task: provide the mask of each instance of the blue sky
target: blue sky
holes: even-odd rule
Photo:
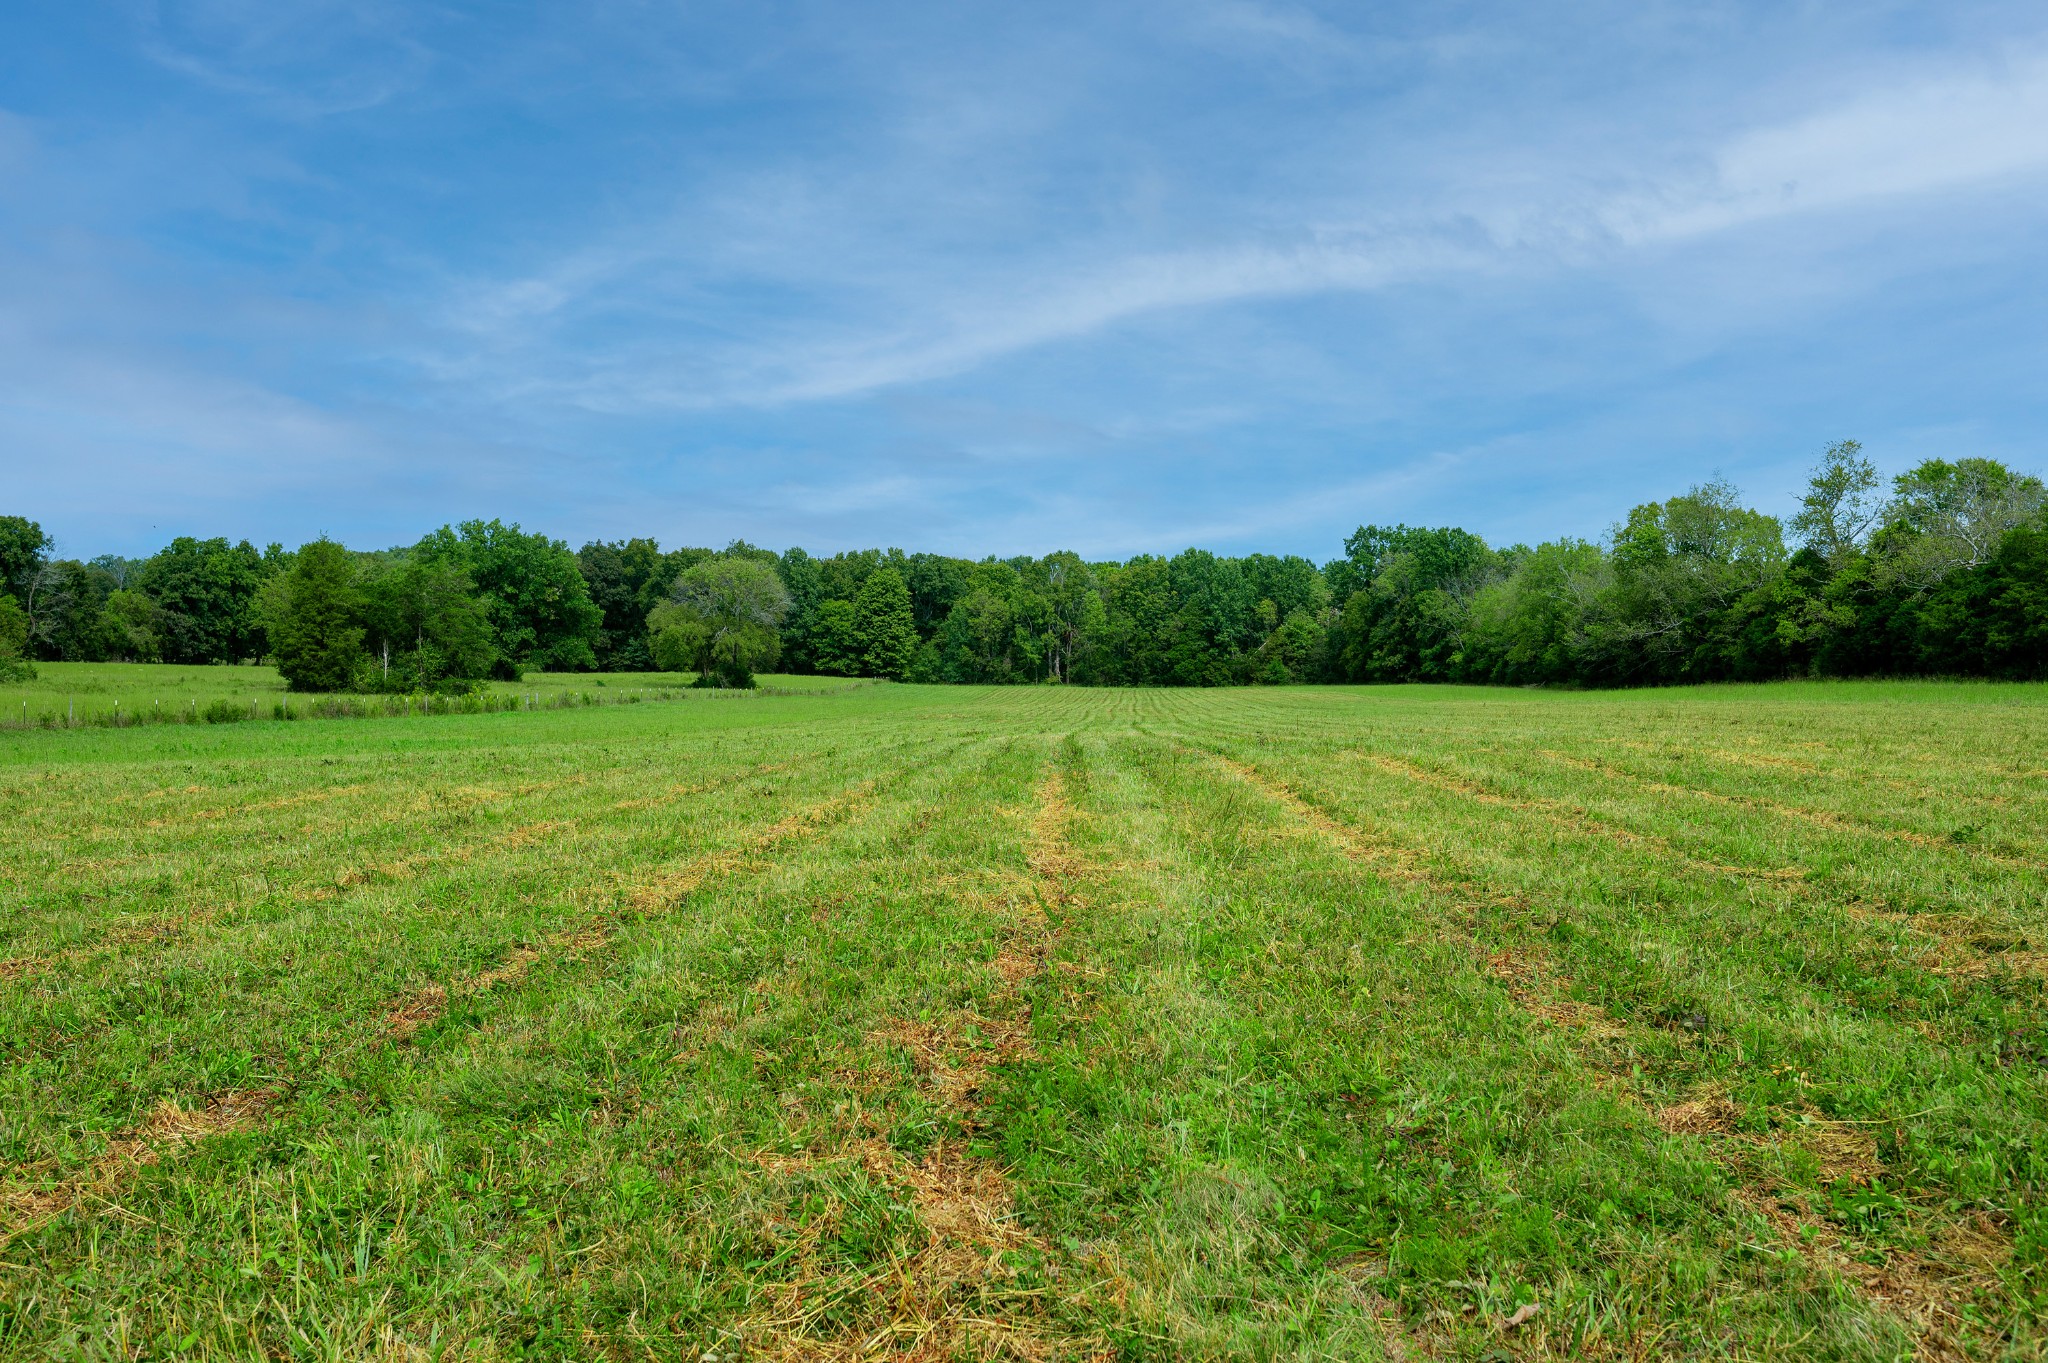
[[[1630,507],[1720,473],[1781,515],[1823,445],[1853,435],[1889,471],[1930,456],[1989,455],[2041,472],[2048,399],[2048,8],[2036,1],[1323,5],[1266,0],[989,4],[591,2],[583,5],[346,0],[15,0],[0,13],[0,509],[39,518],[68,553],[147,552],[177,533],[385,546],[457,518],[500,516],[561,537],[920,548],[971,554],[1271,549],[1327,558],[1361,521],[1462,524],[1497,543],[1602,533]]]

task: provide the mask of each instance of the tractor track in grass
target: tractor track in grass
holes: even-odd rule
[[[1197,759],[1222,770],[1286,813],[1312,838],[1324,842],[1383,882],[1427,888],[1434,883],[1431,874],[1410,849],[1335,820],[1285,783],[1220,753],[1147,734],[1176,756]],[[1384,1356],[1393,1363],[1442,1357],[1454,1352],[1454,1345],[1435,1320],[1417,1319],[1383,1291],[1387,1260],[1377,1253],[1352,1253],[1326,1263],[1327,1283],[1366,1315]],[[1155,772],[1149,774],[1154,788],[1169,802]],[[1266,955],[1271,959],[1278,940],[1266,943]],[[1185,809],[1179,812],[1184,822],[1189,816]]]
[[[421,816],[430,813],[448,821],[487,806],[587,785],[590,779],[582,774],[548,781],[531,782],[505,789],[470,784],[422,795],[403,785],[361,783],[238,805],[204,808],[169,814],[126,828],[99,826],[72,836],[100,841],[168,830],[179,835],[201,826],[218,827],[225,833],[243,816],[271,813],[379,790],[386,794],[375,815],[349,822],[346,810],[324,826],[307,822],[298,830],[301,836],[318,832],[356,837],[409,826]],[[77,858],[52,868],[60,875],[74,876],[78,871],[119,869],[166,855],[165,847],[154,846],[113,858]],[[271,854],[268,847],[243,852],[232,865],[263,861]]]
[[[1427,766],[1407,758],[1355,750],[1340,755],[1369,764],[1389,774],[1488,805],[1538,814],[1558,825],[1589,836],[1603,838],[1623,846],[1651,848],[1687,869],[1704,874],[1780,883],[1804,881],[1808,872],[1802,867],[1757,867],[1709,861],[1687,853],[1662,836],[1637,832],[1602,818],[1571,802],[1543,797],[1505,795],[1467,777]]]
[[[1665,742],[1660,744],[1636,739],[1614,738],[1603,740],[1608,746],[1628,749],[1649,758],[1707,760],[1725,769],[1733,765],[1772,776],[1790,774],[1840,787],[1863,788],[1878,786],[1908,794],[1917,800],[1955,801],[2002,811],[2012,809],[2017,801],[2039,812],[2041,800],[2007,793],[1981,794],[1951,786],[1943,787],[1907,780],[1875,770],[1825,766],[1781,754],[1702,746],[1692,747]],[[2040,775],[2011,769],[1971,765],[1960,769],[1970,777],[2006,781]],[[1917,753],[1903,759],[1917,764],[1943,761],[1943,755]]]
[[[609,825],[586,817],[571,816],[528,825],[449,847],[428,849],[393,860],[346,867],[336,873],[333,886],[312,885],[296,892],[303,900],[331,900],[337,891],[375,883],[402,883],[437,865],[466,863],[480,852],[517,851],[546,833],[582,834],[593,829],[601,833]],[[607,813],[642,812],[795,769],[811,758],[800,757],[781,762],[764,763],[699,782],[677,784],[660,795],[622,802],[607,808]],[[573,848],[564,845],[558,850],[567,853]]]
[[[1352,750],[1339,754],[1393,776],[1470,799],[1479,804],[1534,813],[1569,831],[1664,853],[1691,870],[1736,878],[1814,906],[1828,908],[1858,922],[1883,927],[1901,923],[1933,947],[1916,947],[1911,963],[1929,973],[1968,984],[2009,975],[2048,977],[2048,951],[2030,950],[2031,940],[2017,940],[2011,931],[1989,931],[1974,911],[1960,925],[1939,915],[1890,913],[1875,908],[1855,893],[1840,893],[1817,886],[1801,867],[1758,867],[1712,861],[1686,853],[1664,838],[1620,827],[1570,801],[1507,795],[1459,774],[1442,772],[1406,758]],[[1262,776],[1270,795],[1293,808],[1299,817],[1339,841],[1354,858],[1396,868],[1392,874],[1412,878],[1417,862],[1414,848],[1333,823],[1321,809],[1282,784]],[[1846,1006],[1900,1022],[1882,1007],[1871,1009],[1856,994],[1839,995]],[[1207,747],[1188,748],[1241,772],[1251,770]],[[1926,1019],[1906,1018],[1903,1022],[1931,1040],[1947,1042],[1929,1033]],[[1744,801],[1681,787],[1664,787],[1668,792],[1697,793],[1738,805]]]
[[[1665,838],[1625,828],[1566,799],[1510,796],[1462,774],[1443,771],[1406,758],[1355,751],[1341,755],[1406,780],[1493,807],[1530,812],[1572,832],[1658,852],[1697,873],[1729,876],[1810,905],[1831,909],[1861,923],[1882,927],[1903,925],[1933,945],[1931,951],[1918,947],[1913,963],[1928,972],[1963,981],[1983,979],[1999,972],[2048,975],[2048,953],[2013,948],[2012,940],[1986,931],[1974,915],[1959,926],[1938,914],[1903,915],[1876,910],[1855,892],[1816,884],[1802,867],[1760,867],[1711,861],[1686,852]],[[1907,1023],[1926,1035],[1924,1019],[1907,1019]]]
[[[913,770],[907,766],[854,782],[830,796],[787,814],[732,846],[703,852],[649,876],[612,871],[609,893],[615,907],[558,928],[537,943],[514,943],[499,963],[450,984],[430,984],[390,1001],[381,1012],[381,1025],[372,1045],[406,1041],[444,1016],[452,1002],[521,982],[533,967],[546,959],[587,956],[604,950],[627,922],[668,914],[704,885],[762,868],[769,856],[799,845],[868,808],[879,788]],[[788,769],[800,763],[793,761],[754,771],[728,781],[676,788],[675,797],[709,791],[745,778]],[[943,752],[947,757],[967,744],[958,741]]]
[[[1597,1005],[1566,997],[1571,981],[1550,963],[1546,954],[1526,943],[1486,945],[1474,933],[1477,916],[1483,909],[1524,907],[1516,896],[1487,898],[1470,881],[1448,879],[1421,867],[1419,853],[1389,840],[1365,837],[1361,831],[1326,814],[1286,784],[1249,765],[1203,749],[1183,749],[1189,754],[1209,759],[1315,829],[1352,859],[1390,882],[1415,886],[1432,897],[1450,925],[1466,939],[1475,965],[1527,1012],[1543,1022],[1610,1039],[1625,1034],[1626,1028]]]
[[[1033,886],[1032,898],[997,928],[999,944],[989,967],[999,982],[988,996],[989,1010],[965,1010],[934,1021],[893,1018],[870,1032],[870,1042],[908,1055],[921,1091],[960,1128],[911,1159],[875,1135],[851,1141],[824,1153],[760,1153],[753,1162],[772,1174],[807,1174],[823,1165],[854,1162],[873,1179],[903,1191],[924,1232],[923,1243],[870,1279],[872,1317],[852,1335],[822,1336],[815,1330],[827,1301],[806,1301],[801,1282],[777,1291],[765,1315],[748,1322],[741,1332],[752,1342],[744,1356],[802,1362],[886,1358],[907,1363],[934,1363],[964,1357],[1029,1361],[1113,1356],[1103,1344],[1062,1333],[1047,1322],[1039,1290],[1020,1290],[1009,1257],[1024,1251],[1047,1263],[1056,1251],[1021,1223],[1006,1169],[971,1149],[986,1120],[984,1090],[997,1068],[1027,1063],[1036,1056],[1027,988],[1044,977],[1058,931],[1045,910],[1064,913],[1078,906],[1072,880],[1078,868],[1067,847],[1065,829],[1074,815],[1065,798],[1063,777],[1056,763],[1038,787],[1026,859]]]
[[[2048,951],[2027,948],[2031,940],[2008,931],[1988,930],[1978,910],[1960,910],[1949,913],[1900,913],[1874,906],[1855,894],[1818,891],[1810,881],[1788,886],[1788,892],[1833,908],[1858,921],[1877,925],[1900,924],[1930,940],[1936,949],[1916,962],[1931,973],[1965,982],[1981,980],[2001,973],[2048,979]],[[1961,854],[1965,866],[1976,858],[2030,873],[2048,870],[2039,864],[1910,830],[1895,829],[1750,796],[1738,796],[1668,783],[1599,761],[1543,750],[1546,759],[1622,781],[1660,795],[1695,798],[1724,807],[1752,809],[1823,829]]]
[[[516,853],[546,840],[604,826],[587,818],[566,817],[529,823],[386,861],[345,865],[322,873],[326,881],[292,883],[283,890],[283,897],[296,905],[331,904],[364,887],[405,883],[430,868],[466,865],[480,856],[493,857]],[[217,903],[198,910],[182,909],[128,923],[90,945],[53,953],[0,960],[0,986],[45,974],[52,970],[109,957],[113,952],[144,944],[160,948],[189,940],[194,932],[251,909],[274,896],[267,890],[246,901]],[[807,759],[800,757],[781,762],[765,763],[701,782],[678,784],[658,796],[627,802],[634,813],[796,769]],[[579,780],[535,784],[519,788],[518,794],[584,783]]]
[[[1750,809],[1782,819],[1828,830],[1886,841],[1903,842],[1923,849],[1937,849],[2019,870],[2037,872],[2048,871],[2048,865],[1949,838],[1860,819],[1848,815],[1770,800],[1759,796],[1729,794],[1700,787],[1669,783],[1615,764],[1548,749],[1533,749],[1538,755],[1550,761],[1628,783],[1658,794],[1691,798],[1718,805]]]
[[[105,1148],[81,1169],[62,1178],[46,1178],[48,1163],[15,1170],[0,1194],[0,1211],[6,1222],[0,1225],[0,1247],[87,1202],[121,1213],[115,1200],[141,1171],[209,1138],[254,1129],[279,1097],[277,1089],[228,1090],[200,1097],[196,1107],[186,1108],[165,1097],[139,1125],[109,1139]]]
[[[1413,850],[1387,840],[1367,837],[1362,831],[1340,823],[1318,807],[1303,799],[1288,784],[1270,777],[1251,766],[1206,749],[1178,746],[1175,751],[1212,760],[1288,810],[1293,816],[1335,844],[1351,859],[1372,865],[1390,878],[1415,883],[1427,883],[1430,879]]]
[[[1659,1106],[1629,1070],[1601,1052],[1599,1046],[1626,1041],[1632,1028],[1596,1004],[1569,997],[1572,979],[1555,968],[1542,948],[1525,941],[1489,947],[1473,936],[1473,920],[1482,903],[1519,905],[1515,899],[1486,901],[1465,877],[1447,878],[1415,867],[1414,853],[1332,818],[1274,777],[1206,749],[1180,749],[1215,763],[1313,827],[1349,857],[1392,883],[1412,885],[1439,902],[1446,925],[1465,936],[1480,967],[1525,1013],[1556,1030],[1599,1078],[1599,1085],[1642,1113],[1669,1136],[1694,1138],[1731,1177],[1733,1201],[1764,1221],[1785,1245],[1810,1251],[1818,1261],[1914,1334],[1926,1356],[1946,1362],[1968,1358],[1972,1347],[1993,1342],[1967,1308],[1972,1297],[1996,1286],[1996,1267],[2013,1252],[2010,1228],[1978,1213],[1959,1221],[1925,1216],[1933,1242],[1947,1246],[1966,1261],[1962,1267],[1891,1246],[1858,1243],[1840,1232],[1803,1189],[1795,1189],[1759,1166],[1756,1155],[1777,1145],[1795,1145],[1844,1179],[1865,1181],[1883,1174],[1874,1145],[1857,1125],[1801,1114],[1808,1131],[1799,1136],[1733,1138],[1733,1106],[1710,1098]]]
[[[867,805],[877,786],[909,769],[900,768],[887,776],[866,778],[817,803],[782,818],[737,846],[701,854],[679,868],[618,890],[617,899],[630,913],[613,912],[562,927],[535,944],[515,943],[498,963],[450,985],[432,985],[392,1001],[370,1018],[367,1029],[323,1058],[323,1069],[346,1069],[353,1055],[408,1041],[445,1015],[451,1003],[519,985],[536,965],[551,959],[586,956],[604,950],[624,921],[667,911],[708,880],[762,866],[767,855],[798,844]],[[285,1113],[297,1081],[287,1079],[269,1088],[202,1096],[190,1111],[165,1097],[150,1118],[112,1142],[107,1154],[73,1175],[50,1180],[47,1163],[16,1168],[0,1185],[0,1207],[14,1225],[0,1229],[0,1243],[85,1202],[92,1190],[109,1186],[165,1154],[208,1136],[252,1129]]]
[[[394,1001],[384,1012],[385,1032],[390,1039],[404,1041],[444,1016],[451,999],[473,997],[503,985],[519,983],[536,963],[556,957],[580,957],[604,949],[629,919],[669,912],[708,881],[733,877],[760,866],[768,855],[803,842],[866,806],[883,777],[864,779],[823,800],[785,816],[735,846],[702,853],[653,876],[636,879],[616,872],[612,898],[628,912],[612,910],[556,930],[537,944],[515,944],[499,964],[450,985],[431,985]]]
[[[468,842],[403,854],[389,860],[345,858],[364,836],[374,836],[396,829],[413,833],[422,815],[434,815],[439,829],[460,832],[464,817],[474,810],[565,790],[582,790],[594,784],[588,775],[579,774],[503,787],[463,784],[444,791],[415,792],[409,787],[382,787],[360,784],[150,820],[144,828],[179,827],[230,820],[239,815],[325,802],[343,795],[388,788],[393,794],[371,818],[301,828],[302,836],[316,831],[347,839],[349,848],[328,867],[296,883],[286,880],[286,895],[308,903],[331,900],[337,892],[380,880],[402,880],[445,859],[464,860]],[[788,770],[824,755],[819,750],[725,774],[706,781],[679,783],[656,795],[621,800],[609,806],[609,812],[629,812],[657,808],[770,773]],[[165,848],[151,848],[113,858],[82,858],[54,869],[61,873],[82,869],[111,870],[154,860],[167,855]],[[275,854],[268,846],[242,852],[224,864],[228,871],[273,862]],[[93,836],[108,837],[140,831],[136,829],[95,829]],[[565,828],[580,822],[574,817],[551,821]]]

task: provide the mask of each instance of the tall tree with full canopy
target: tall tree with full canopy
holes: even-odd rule
[[[291,691],[334,692],[352,689],[369,661],[363,647],[365,602],[355,557],[341,545],[325,537],[302,546],[292,557],[291,567],[268,584],[262,595],[260,613],[278,669]]]
[[[493,645],[501,675],[524,667],[556,671],[588,670],[597,666],[596,646],[602,642],[603,612],[592,600],[576,559],[565,542],[493,521],[470,520],[454,528],[445,526],[422,540],[413,553],[431,561],[446,561],[464,568],[487,602],[493,631]]]
[[[21,516],[0,516],[0,594],[12,594],[19,600],[32,573],[41,566],[54,546],[54,541],[37,523]]]
[[[853,601],[836,599],[818,601],[814,612],[808,639],[811,665],[819,672],[829,675],[858,676],[862,671],[863,645],[859,618]]]
[[[677,572],[652,538],[635,538],[621,541],[586,543],[577,553],[578,565],[592,600],[602,613],[601,633],[595,648],[599,667],[609,670],[638,670],[650,666],[645,627],[646,614],[664,597]]]
[[[1877,544],[1880,577],[1920,591],[1929,588],[1957,569],[1977,567],[1990,562],[2007,532],[2032,520],[2048,502],[2048,490],[2038,478],[2017,473],[1993,459],[1967,458],[1954,461],[1928,460],[1894,479],[1894,496],[1887,509],[1888,525]]]
[[[231,545],[224,537],[204,540],[180,536],[141,567],[135,584],[160,608],[162,661],[176,663],[226,663],[256,657],[265,651],[263,631],[254,609],[257,592],[276,570],[276,556],[265,557],[246,540]]]
[[[1761,602],[1757,595],[1784,573],[1787,558],[1778,519],[1742,506],[1738,490],[1724,481],[1713,481],[1664,502],[1637,506],[1613,532],[1614,582],[1604,598],[1610,624],[1604,638],[1638,658],[1637,679],[1706,680],[1727,675],[1749,610]]]
[[[680,574],[668,601],[649,614],[648,624],[654,656],[665,671],[695,670],[699,686],[752,688],[756,672],[774,665],[780,653],[780,625],[789,608],[789,597],[772,559],[743,554],[704,561]]]
[[[56,659],[82,656],[71,637],[78,621],[78,581],[70,570],[82,566],[49,561],[55,541],[35,522],[19,516],[0,517],[0,594],[12,594],[23,620],[24,637],[18,651],[23,658],[33,655]],[[97,605],[97,599],[88,597],[88,608]]]
[[[894,566],[884,565],[871,572],[860,588],[854,602],[858,634],[862,645],[861,670],[865,675],[900,680],[908,673],[919,646],[907,584]]]
[[[1068,550],[1048,555],[1036,568],[1035,576],[1043,583],[1044,613],[1044,652],[1046,679],[1058,682],[1071,681],[1083,648],[1100,632],[1103,616],[1100,594],[1093,570],[1083,559]]]
[[[102,618],[105,605],[118,584],[116,577],[96,563],[86,564],[73,559],[45,562],[33,575],[35,609],[31,621],[32,650],[41,658],[70,661],[103,661],[109,658]]]
[[[1583,677],[1596,665],[1589,627],[1598,603],[1611,584],[1611,566],[1600,546],[1583,540],[1564,539],[1514,551],[1512,572],[1476,592],[1470,606],[1464,672],[1469,679],[1516,685],[1559,683]]]
[[[1811,476],[1807,492],[1801,496],[1800,509],[1789,525],[1795,535],[1830,564],[1839,565],[1861,550],[1870,531],[1880,523],[1885,507],[1879,494],[1880,480],[1875,466],[1862,455],[1860,441],[1846,440],[1829,445]]]
[[[161,657],[161,613],[153,600],[139,590],[117,589],[109,593],[101,609],[98,622],[100,655],[107,660],[121,662],[158,662]]]
[[[1180,631],[1174,587],[1167,559],[1152,555],[1139,555],[1100,574],[1106,617],[1101,633],[1103,659],[1095,669],[1093,679],[1108,684],[1137,685],[1164,685],[1172,682],[1169,654]]]
[[[33,680],[37,675],[35,667],[26,657],[28,632],[28,618],[11,594],[0,591],[0,682]]]
[[[1346,558],[1331,566],[1331,579],[1345,587],[1331,641],[1342,674],[1356,680],[1452,680],[1461,674],[1470,601],[1500,570],[1500,558],[1478,537],[1458,528],[1367,525],[1346,539]]]

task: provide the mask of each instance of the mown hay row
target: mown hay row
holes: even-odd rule
[[[1867,1140],[1844,1139],[1845,1124],[1809,1120],[1801,1135],[1742,1140],[1723,1139],[1729,1107],[1698,1101],[1658,1108],[1630,1075],[1595,1048],[1627,1040],[1631,1029],[1596,1005],[1567,996],[1572,981],[1549,965],[1541,948],[1525,941],[1506,951],[1472,942],[1485,970],[1529,1016],[1556,1028],[1602,1079],[1602,1086],[1645,1113],[1670,1134],[1696,1137],[1731,1176],[1738,1205],[1760,1213],[1785,1245],[1807,1253],[1863,1293],[1867,1301],[1909,1326],[1930,1358],[1960,1358],[1992,1342],[1969,1303],[1996,1286],[1996,1267],[2011,1256],[2010,1230],[1977,1214],[1958,1219],[1924,1213],[1935,1241],[1967,1250],[1968,1261],[1960,1265],[1886,1245],[1875,1251],[1884,1262],[1873,1266],[1869,1244],[1854,1248],[1805,1195],[1757,1166],[1756,1151],[1791,1144],[1820,1159],[1823,1179],[1852,1184],[1874,1183],[1884,1172]],[[1356,861],[1357,831],[1308,805],[1284,785],[1249,767],[1218,756],[1214,759],[1294,813],[1309,810],[1313,824]],[[1387,879],[1416,885],[1452,911],[1447,923],[1467,923],[1472,905],[1464,883],[1406,870]],[[1843,1160],[1843,1150],[1869,1146],[1869,1159]],[[1376,764],[1399,775],[1408,775],[1402,763]]]
[[[934,1022],[897,1017],[872,1031],[872,1042],[908,1053],[924,1091],[961,1131],[936,1140],[913,1160],[870,1136],[822,1153],[758,1155],[760,1168],[785,1174],[854,1161],[876,1180],[904,1191],[923,1231],[922,1242],[877,1275],[856,1336],[821,1329],[824,1300],[806,1302],[801,1279],[777,1294],[768,1313],[748,1325],[749,1357],[811,1361],[883,1358],[929,1363],[962,1358],[1030,1360],[1110,1357],[1102,1344],[1074,1338],[1051,1327],[1035,1293],[1019,1290],[1015,1256],[1056,1261],[1056,1251],[1021,1223],[1009,1180],[999,1163],[970,1151],[985,1118],[984,1090],[997,1068],[1027,1063],[1036,1055],[1026,989],[1045,972],[1056,931],[1041,905],[1072,908],[1075,865],[1063,837],[1071,812],[1056,766],[1039,786],[1026,857],[1036,892],[997,927],[1000,942],[991,967],[999,982],[983,1009],[955,1014]]]

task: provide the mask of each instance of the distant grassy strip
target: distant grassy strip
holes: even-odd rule
[[[829,695],[877,684],[866,678],[765,677],[749,690],[700,689],[690,685],[691,674],[538,674],[523,682],[490,682],[477,691],[454,693],[304,693],[287,691],[274,669],[234,667],[164,667],[129,664],[41,664],[42,680],[0,688],[0,731],[232,724],[245,722],[442,717],[686,700]]]

